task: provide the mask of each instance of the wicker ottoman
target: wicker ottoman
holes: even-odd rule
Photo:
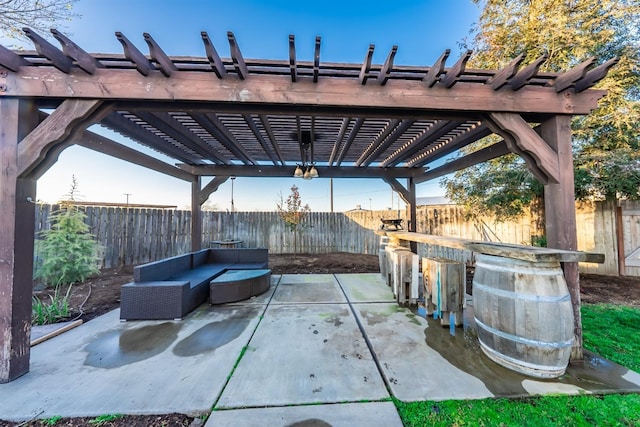
[[[210,282],[210,304],[219,304],[240,301],[266,292],[270,286],[270,281],[271,269],[256,269],[254,270],[230,270],[217,277]]]

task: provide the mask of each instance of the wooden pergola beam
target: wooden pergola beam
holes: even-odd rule
[[[369,166],[379,155],[389,148],[392,144],[396,142],[399,137],[408,129],[412,126],[415,121],[413,120],[402,120],[393,128],[393,132],[385,132],[386,134],[384,138],[374,147],[365,159],[361,164],[363,166]]]
[[[385,85],[389,79],[393,68],[393,64],[395,56],[397,52],[398,46],[394,45],[390,51],[380,71],[378,76],[377,81],[380,85]]]
[[[371,68],[372,59],[375,47],[376,45],[370,44],[366,55],[363,61],[359,76],[358,78],[361,85],[365,85],[369,77],[369,73]]]
[[[137,117],[169,137],[182,144],[203,158],[207,158],[211,157],[222,161],[218,155],[200,138],[194,134],[190,133],[169,114],[165,112],[150,112],[136,111],[135,114]]]
[[[576,93],[569,91],[559,93],[552,87],[537,87],[525,86],[516,92],[496,91],[490,86],[458,81],[452,88],[439,85],[429,88],[420,81],[401,81],[389,80],[384,89],[384,96],[380,96],[380,86],[363,85],[356,79],[321,79],[317,83],[303,78],[293,84],[288,76],[254,75],[244,80],[236,79],[211,79],[210,74],[190,71],[177,71],[168,79],[159,71],[151,71],[145,76],[134,70],[97,69],[94,75],[82,74],[69,75],[57,70],[38,67],[21,67],[19,73],[10,73],[6,78],[5,89],[0,96],[47,97],[67,99],[70,92],[82,98],[127,101],[145,100],[146,105],[154,101],[170,101],[244,104],[251,108],[257,104],[278,107],[294,106],[298,109],[329,107],[346,112],[360,108],[371,110],[376,108],[399,109],[407,112],[444,114],[448,113],[469,114],[493,111],[549,115],[558,114],[587,114],[597,106],[598,99],[605,95],[606,91],[592,90]],[[509,83],[517,79],[517,74]]]
[[[157,159],[123,145],[90,131],[86,130],[76,134],[69,139],[69,142],[118,159],[135,164],[142,167],[189,182],[193,181],[193,176],[174,166],[168,164]]]
[[[263,136],[260,132],[255,122],[251,116],[245,113],[242,117],[247,125],[251,130],[253,134],[258,141],[265,152],[272,161],[274,165],[278,165],[278,159],[275,158],[268,144],[265,140]],[[282,161],[282,156],[277,153],[280,159],[282,164],[284,164],[284,161]],[[267,130],[267,136],[269,133]]]
[[[205,48],[205,52],[210,63],[211,67],[218,78],[220,79],[224,78],[226,74],[226,70],[221,58],[220,57],[217,52],[207,33],[208,32],[201,32],[201,36]]]
[[[484,124],[478,123],[478,124],[464,132],[452,137],[446,144],[441,144],[429,150],[426,157],[419,162],[409,161],[408,165],[421,167],[427,164],[442,158],[467,145],[491,134],[491,130],[487,128]]]
[[[505,140],[510,150],[519,155],[526,161],[529,169],[539,180],[545,184],[551,182],[559,182],[560,171],[561,167],[559,163],[557,153],[533,130],[529,124],[516,114],[490,113],[486,122],[489,127],[497,134],[501,135]]]
[[[338,135],[332,149],[328,162],[329,166],[332,166],[342,146],[342,141],[347,131],[349,125],[351,121],[351,117],[343,118]]]
[[[102,104],[102,100],[92,100],[70,99],[65,101],[18,144],[18,176],[25,176],[35,168],[46,157],[47,153],[52,147],[66,139],[74,130],[74,126],[79,125],[80,122],[88,120],[92,113]]]
[[[293,177],[295,166],[282,166],[260,165],[253,166],[245,165],[198,165],[178,164],[177,167],[193,175],[206,176],[231,176],[254,177]],[[420,177],[425,171],[419,168],[387,168],[373,167],[363,168],[359,167],[315,166],[321,178],[399,178]]]
[[[429,170],[423,175],[416,178],[416,183],[420,183],[435,179],[443,176],[469,167],[481,163],[503,156],[510,153],[510,151],[505,141],[504,140],[457,159],[446,163],[439,167]]]
[[[140,126],[127,119],[117,112],[113,112],[101,120],[100,124],[144,145],[160,147],[171,157],[187,163],[196,164],[203,163],[202,160],[184,151],[180,150],[170,143],[151,131]]]
[[[446,49],[436,61],[432,67],[430,67],[426,75],[423,80],[425,86],[430,88],[434,86],[440,79],[440,75],[444,72],[446,61],[450,53],[450,49]]]
[[[227,181],[231,176],[215,176],[200,192],[198,201],[200,205],[204,204],[210,195],[218,189],[220,185]]]
[[[342,147],[335,163],[339,167],[346,156],[352,144],[357,135],[365,120],[364,118],[357,118],[345,143]]]
[[[281,150],[277,139],[272,129],[266,116],[264,115],[259,115],[260,121],[268,136],[281,164],[285,164],[284,156]]]
[[[63,34],[55,29],[51,29],[52,34],[59,42],[61,44],[63,53],[67,56],[75,61],[79,67],[89,74],[93,74],[96,68],[102,68],[104,67],[100,62],[87,52],[85,51]]]

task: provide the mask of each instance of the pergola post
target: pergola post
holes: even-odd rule
[[[404,187],[397,179],[385,176],[384,181],[388,183],[399,195],[407,205],[407,211],[408,215],[407,222],[407,230],[414,233],[417,229],[416,187],[415,178],[407,178],[407,188]],[[410,248],[412,252],[417,253],[417,242],[410,242]]]
[[[546,233],[548,247],[569,250],[577,250],[577,239],[573,159],[571,137],[570,116],[555,116],[541,124],[541,137],[558,153],[559,171],[558,182],[549,182],[544,186],[545,200]],[[571,361],[579,361],[583,359],[582,332],[580,305],[579,269],[577,263],[564,263],[563,268],[565,279],[567,283],[573,306],[575,340],[571,356]]]
[[[408,220],[407,228],[409,232],[417,232],[417,217],[416,194],[416,186],[414,178],[407,178],[408,194],[408,215],[407,222]],[[417,253],[417,243],[412,241],[410,246],[413,253]]]
[[[194,176],[192,183],[191,217],[191,251],[199,251],[202,247],[202,223],[201,198],[201,176]]]
[[[31,102],[0,98],[0,205],[3,211],[0,220],[0,306],[0,383],[10,382],[29,371],[31,314],[32,280],[35,212],[36,182],[34,178],[18,178],[18,143],[37,123],[37,110]]]

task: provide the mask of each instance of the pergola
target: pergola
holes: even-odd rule
[[[202,35],[204,57],[168,56],[149,34],[143,34],[150,54],[144,54],[121,33],[115,33],[123,48],[123,54],[89,54],[57,30],[50,30],[62,47],[55,46],[30,29],[23,30],[33,42],[36,51],[12,51],[0,45],[0,204],[3,210],[0,219],[0,383],[11,381],[29,370],[33,247],[36,182],[66,147],[76,144],[192,183],[192,246],[195,251],[201,246],[200,206],[229,176],[291,177],[298,164],[315,167],[321,177],[359,177],[384,179],[408,204],[410,232],[416,230],[416,185],[466,167],[510,153],[518,153],[545,187],[547,240],[550,247],[576,250],[576,233],[570,122],[573,115],[588,115],[606,91],[590,89],[616,63],[616,59],[596,66],[593,58],[564,73],[540,73],[545,57],[538,58],[523,68],[524,54],[500,70],[468,69],[469,50],[448,67],[449,49],[430,66],[401,66],[393,63],[397,47],[392,48],[383,64],[371,64],[375,45],[370,45],[361,64],[320,62],[321,38],[316,37],[314,61],[298,61],[294,36],[289,37],[288,60],[244,59],[234,34],[227,33],[231,57],[222,59],[205,31]],[[175,160],[173,165],[87,130],[91,124],[100,124]],[[578,269],[574,262],[563,267],[574,305],[578,358],[582,355]],[[490,134],[499,134],[503,141],[431,169],[431,164]],[[202,176],[214,177],[203,187]]]

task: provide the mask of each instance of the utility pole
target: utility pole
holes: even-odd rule
[[[124,193],[124,194],[126,197],[126,205],[129,205],[129,196],[133,195],[131,194],[133,193]]]
[[[233,213],[235,209],[234,206],[234,181],[236,177],[232,175],[231,180],[231,212]]]

